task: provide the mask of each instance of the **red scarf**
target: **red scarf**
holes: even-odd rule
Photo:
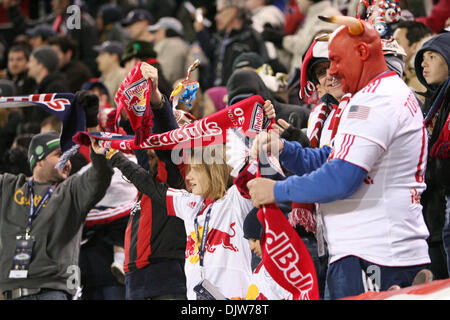
[[[118,89],[115,96],[115,100],[118,107],[115,116],[115,121],[116,127],[114,132],[117,132],[118,127],[117,123],[122,109],[125,108],[127,114],[131,125],[135,133],[135,143],[140,144],[149,136],[153,125],[152,120],[152,114],[150,105],[151,87],[150,83],[143,76],[140,69],[143,62],[139,62],[129,73]]]
[[[74,137],[74,141],[80,144],[90,144],[90,137],[99,140],[99,144],[103,147],[118,149],[122,151],[127,151],[139,149],[155,149],[166,150],[208,146],[209,145],[225,143],[226,139],[227,129],[232,128],[241,128],[245,135],[249,137],[253,137],[269,125],[269,121],[264,118],[264,113],[262,107],[264,101],[260,95],[254,95],[215,113],[194,122],[173,130],[159,134],[151,134],[140,144],[136,144],[135,140],[130,136],[125,136],[120,134],[105,132],[80,132]]]
[[[279,208],[274,204],[264,206],[258,212],[258,217],[264,227],[263,235],[261,238],[262,257],[262,262],[269,273],[276,282],[285,289],[293,294],[294,300],[319,300],[319,293],[315,267],[312,259],[308,250],[296,231],[292,228]]]
[[[292,203],[292,210],[289,214],[289,223],[294,227],[301,224],[307,232],[316,233],[316,221],[315,216],[316,212],[314,203]],[[325,121],[331,110],[325,102],[316,106],[316,108],[321,108],[317,121],[313,125],[316,132],[310,141],[312,147],[320,147],[320,136]],[[336,134],[338,128],[342,113],[352,95],[346,93],[342,98],[336,111],[333,115],[330,125],[332,128],[331,140],[333,140]]]
[[[258,212],[258,217],[263,227],[263,233],[260,240],[262,252],[262,263],[275,282],[293,295],[293,300],[319,300],[319,294],[318,285],[314,263],[308,250],[298,234],[288,221],[276,204],[271,204],[262,207]],[[234,183],[243,197],[249,199],[250,197],[247,182],[257,177],[261,176],[258,168],[254,171],[256,160],[252,160],[240,172],[234,181]]]
[[[264,230],[260,241],[262,250],[262,262],[273,279],[281,286],[288,291],[292,293],[294,300],[319,300],[319,293],[318,284],[315,267],[309,251],[296,231],[292,227],[284,215],[275,203],[267,205],[261,207],[257,214]],[[260,176],[259,169],[256,176]]]

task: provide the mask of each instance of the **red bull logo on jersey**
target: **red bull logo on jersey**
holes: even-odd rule
[[[230,231],[229,233],[213,228],[208,228],[207,236],[207,240],[205,248],[207,253],[214,253],[217,248],[223,248],[235,252],[239,251],[237,247],[232,243],[232,238],[236,237],[236,233],[234,229],[235,223],[234,221],[230,226]],[[199,246],[201,242],[203,233],[203,227],[199,227],[198,233],[200,237],[198,241],[196,232],[190,232],[187,238],[185,254],[185,258],[192,264],[199,262]]]

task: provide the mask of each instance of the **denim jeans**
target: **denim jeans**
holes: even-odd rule
[[[34,295],[26,296],[22,297],[16,300],[67,300],[71,299],[68,294],[62,291],[58,290],[47,290],[45,291]]]
[[[416,274],[423,269],[427,269],[429,265],[421,265],[402,267],[390,267],[374,264],[354,256],[347,256],[330,264],[328,268],[326,283],[325,296],[325,300],[332,300],[359,295],[368,291],[385,291],[393,285],[398,285],[402,287],[410,286]]]
[[[110,286],[87,287],[83,288],[82,295],[82,300],[125,300],[125,285],[112,285]]]
[[[145,300],[187,300],[187,298],[186,294],[166,294],[164,295],[156,296],[154,297],[148,298]]]
[[[317,244],[317,240],[313,237],[301,237],[301,238],[308,250],[310,254],[314,264],[316,271],[316,275],[318,283],[319,289],[319,295],[321,300],[324,299],[325,283],[327,270],[328,260],[328,256],[319,257],[318,254]]]
[[[446,206],[445,223],[443,228],[442,235],[443,243],[446,254],[447,260],[447,268],[449,276],[450,274],[450,195],[446,195]]]

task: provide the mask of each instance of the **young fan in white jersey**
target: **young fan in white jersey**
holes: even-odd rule
[[[167,210],[169,215],[177,216],[184,221],[187,236],[185,270],[187,281],[187,298],[193,300],[197,298],[193,288],[203,280],[207,280],[212,284],[226,297],[230,299],[241,299],[245,298],[251,275],[251,253],[248,242],[243,238],[243,224],[245,217],[253,207],[251,201],[242,197],[235,185],[232,185],[232,180],[230,175],[231,169],[225,162],[225,150],[222,145],[214,147],[204,147],[203,156],[210,153],[215,162],[207,165],[203,161],[191,163],[189,172],[186,177],[188,188],[191,192],[183,190],[168,189],[166,196]]]

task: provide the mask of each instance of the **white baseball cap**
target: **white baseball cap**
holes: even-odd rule
[[[159,19],[157,23],[148,27],[148,31],[153,32],[158,31],[156,30],[163,29],[167,30],[169,29],[174,31],[180,35],[181,36],[183,36],[183,27],[180,21],[175,18],[171,17],[163,17]]]

